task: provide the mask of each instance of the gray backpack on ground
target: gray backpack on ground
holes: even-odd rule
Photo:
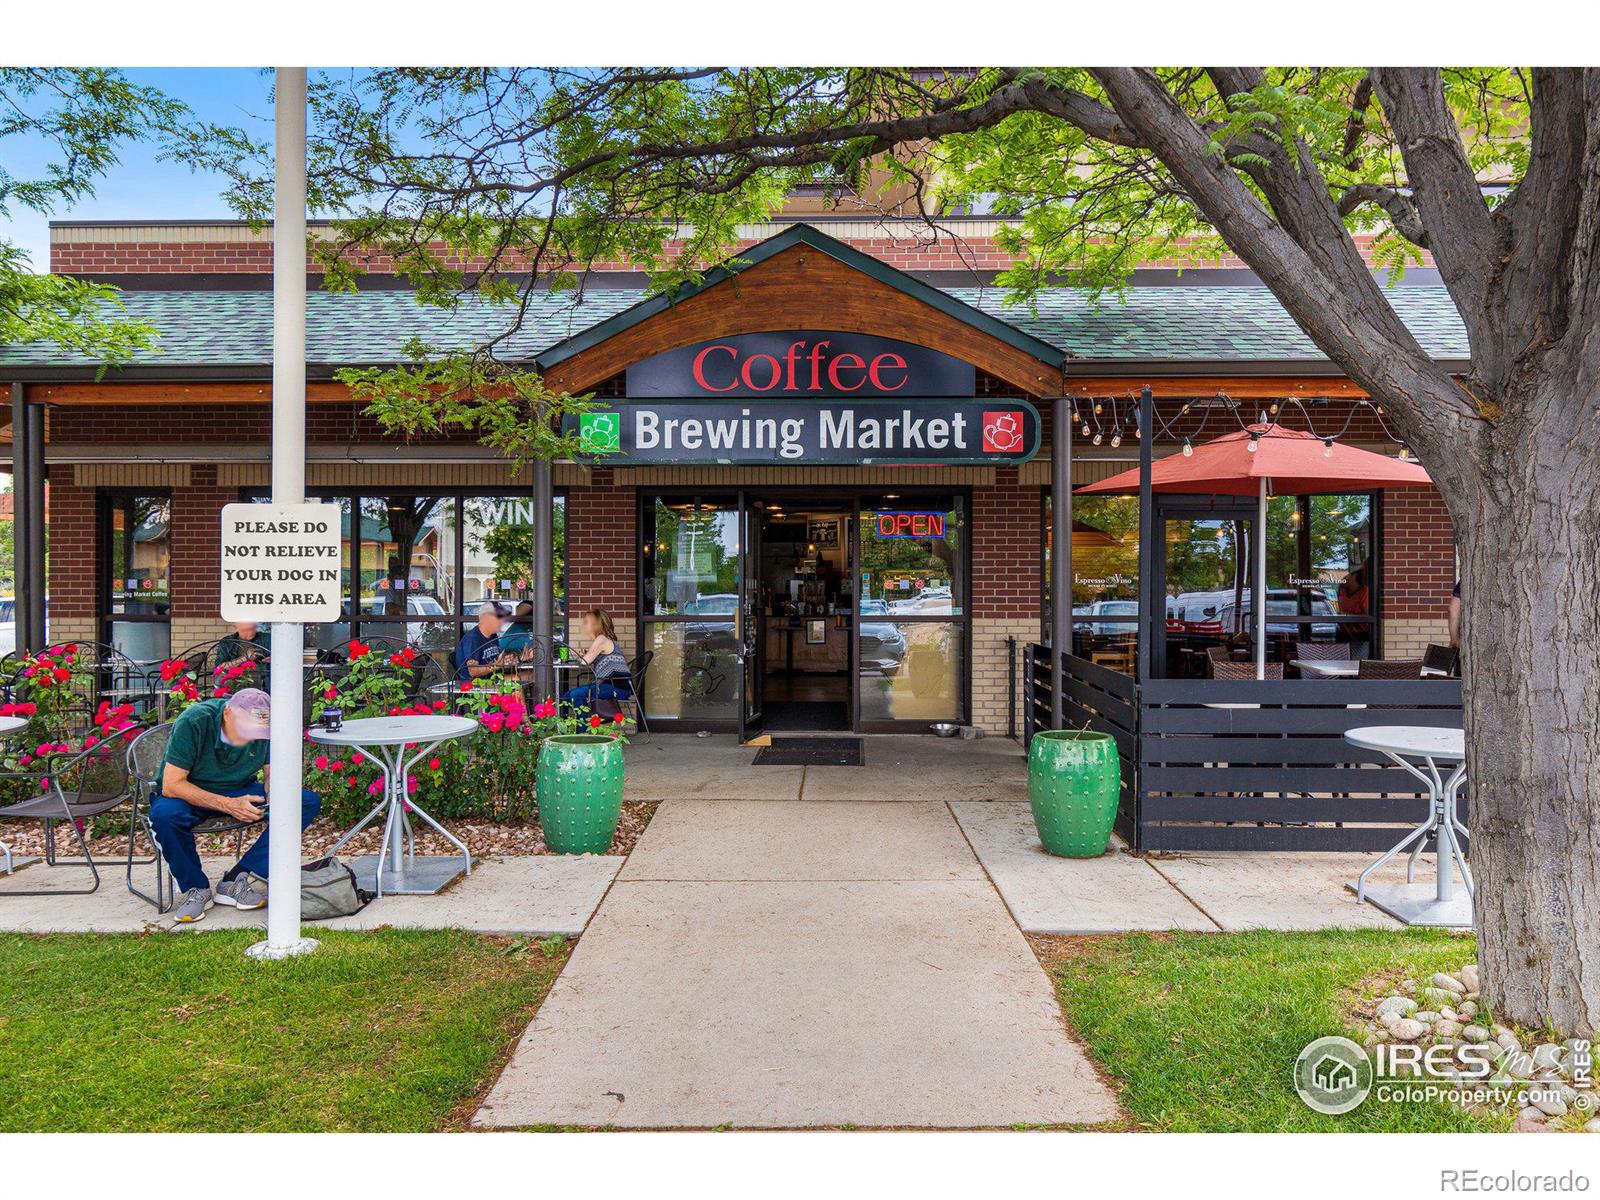
[[[357,886],[355,873],[337,858],[327,857],[303,866],[301,876],[301,915],[303,921],[316,921],[351,915],[360,911],[375,897]]]

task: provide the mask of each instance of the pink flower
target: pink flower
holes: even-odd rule
[[[429,761],[428,765],[431,770],[436,771],[440,770],[442,765],[440,758],[436,757],[432,757]]]
[[[407,782],[407,791],[413,793],[418,790],[419,782],[415,777],[408,777]]]
[[[315,767],[320,770],[327,770],[329,767],[329,758],[325,755],[318,755],[314,760]]]
[[[370,795],[377,795],[381,790],[381,783],[377,780],[373,780],[368,786],[367,790]]]
[[[500,732],[503,728],[505,724],[505,718],[503,714],[496,712],[492,712],[484,715],[482,719],[484,726],[492,732]]]
[[[324,700],[329,701],[337,699],[338,695],[337,689],[334,686],[330,685],[323,689],[322,695]]]

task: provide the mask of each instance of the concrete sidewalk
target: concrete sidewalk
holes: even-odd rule
[[[478,860],[472,872],[437,896],[388,896],[375,900],[356,915],[307,925],[306,932],[313,937],[317,929],[458,928],[486,934],[579,935],[624,861],[618,856],[528,856]],[[139,932],[172,928],[172,920],[126,890],[124,863],[100,863],[101,887],[89,895],[15,896],[15,891],[82,888],[90,882],[89,872],[81,867],[47,867],[38,862],[9,876],[0,875],[0,932]],[[265,926],[265,910],[246,912],[217,905],[200,922],[175,929],[176,934],[199,934],[218,929]],[[135,882],[147,891],[153,887],[153,866],[135,867]],[[231,860],[207,859],[204,864],[212,880],[219,878]]]
[[[753,766],[756,748],[740,746],[733,735],[710,736],[656,735],[626,746],[626,801],[696,800],[859,800],[866,801],[1027,800],[1027,762],[1018,743],[1002,738],[969,740],[893,735],[864,735],[864,761],[861,767]]]
[[[474,1121],[478,1126],[603,1125],[633,1128],[738,1127],[970,1127],[1097,1124],[1117,1118],[1115,1100],[1065,1029],[1050,983],[942,803],[813,802],[668,800],[657,814]]]

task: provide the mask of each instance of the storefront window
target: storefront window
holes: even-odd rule
[[[1139,506],[1137,497],[1099,496],[1074,498],[1072,529],[1072,597],[1074,626],[1080,654],[1115,650],[1115,656],[1136,637],[1139,581]],[[1048,643],[1052,620],[1053,498],[1048,489],[1043,495],[1043,637]],[[1084,638],[1113,638],[1118,645],[1110,648],[1082,643]],[[1131,645],[1126,656],[1131,666]]]
[[[646,615],[702,616],[735,613],[738,584],[738,508],[730,502],[656,498],[645,510],[642,534],[645,565],[643,609]]]
[[[330,649],[342,646],[354,636],[433,652],[444,662],[466,628],[474,622],[477,604],[490,599],[508,603],[524,622],[531,617],[534,550],[532,498],[525,494],[462,496],[453,494],[388,492],[382,494],[324,495],[317,499],[340,507],[344,544],[343,601],[338,622],[307,628],[307,648]],[[556,496],[552,521],[555,635],[564,638],[565,496]],[[360,523],[352,522],[352,512],[360,512]]]
[[[137,662],[156,661],[170,655],[170,497],[156,493],[114,493],[102,498],[102,532],[106,539],[101,607],[102,639]]]
[[[962,614],[965,610],[965,574],[958,569],[963,511],[959,501],[934,507],[863,509],[860,520],[860,594],[863,599],[883,601],[892,613],[914,615]]]
[[[857,682],[860,721],[865,724],[893,721],[961,721],[965,719],[967,578],[964,537],[964,504],[958,497],[898,505],[886,497],[862,508],[858,528],[858,593],[860,606]]]

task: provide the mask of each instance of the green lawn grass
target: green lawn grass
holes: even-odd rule
[[[1034,941],[1057,987],[1068,1020],[1119,1089],[1121,1101],[1139,1128],[1178,1131],[1465,1131],[1509,1128],[1509,1119],[1471,1114],[1445,1103],[1406,1105],[1369,1100],[1350,1114],[1329,1118],[1302,1105],[1294,1090],[1290,1073],[1299,1050],[1316,1037],[1347,1032],[1344,1006],[1363,979],[1373,976],[1414,977],[1460,966],[1475,957],[1472,939],[1421,930],[1333,930],[1303,933],[1135,934],[1090,938],[1039,938]]]
[[[457,1124],[554,980],[566,951],[446,931],[319,932],[323,944],[315,954],[282,963],[257,963],[242,952],[260,933],[240,930],[176,935],[0,935],[0,1131],[427,1131]]]

